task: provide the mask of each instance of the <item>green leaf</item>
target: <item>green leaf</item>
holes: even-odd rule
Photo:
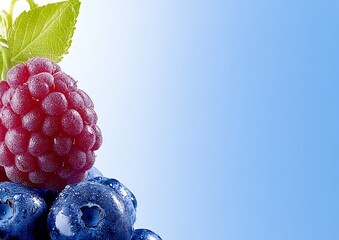
[[[46,57],[57,63],[61,61],[64,54],[67,54],[72,41],[71,39],[75,29],[76,19],[79,13],[80,4],[79,0],[70,0],[68,1],[50,4],[35,8],[28,11],[25,11],[18,16],[9,32],[8,40],[8,44],[11,54],[12,65],[27,61],[28,59],[39,56]]]

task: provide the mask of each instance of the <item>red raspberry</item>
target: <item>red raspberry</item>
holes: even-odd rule
[[[93,166],[95,159],[94,151],[102,145],[102,134],[97,124],[97,116],[94,110],[93,102],[85,92],[77,88],[75,80],[63,72],[58,65],[45,58],[38,57],[29,60],[26,64],[19,64],[8,70],[7,81],[0,81],[0,181],[7,179],[34,187],[48,188],[54,190],[61,190],[68,184],[79,182],[85,178],[86,172]]]

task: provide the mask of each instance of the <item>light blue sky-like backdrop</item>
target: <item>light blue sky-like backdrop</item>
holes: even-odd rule
[[[339,31],[339,2],[334,0],[315,1],[311,0],[152,0],[83,0],[73,45],[62,63],[63,70],[78,80],[78,86],[89,93],[94,101],[105,143],[97,153],[96,166],[107,176],[117,178],[133,191],[139,202],[136,227],[150,228],[161,235],[164,240],[339,240],[339,165],[338,161],[339,131],[338,81]]]

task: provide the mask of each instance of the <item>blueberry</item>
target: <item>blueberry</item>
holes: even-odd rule
[[[9,182],[0,182],[0,239],[23,239],[27,240],[34,239],[46,239],[47,233],[46,220],[48,211],[48,207],[39,192],[32,188],[17,183]]]
[[[133,235],[131,240],[162,240],[159,235],[158,235],[152,231],[147,229],[136,229],[135,231],[134,229]]]
[[[63,190],[55,201],[50,210],[48,217],[48,227],[51,239],[65,240],[68,239],[99,239],[122,240],[130,240],[132,235],[133,228],[126,210],[125,203],[116,191],[104,185],[94,182],[87,181],[72,185],[69,185]]]
[[[103,175],[97,168],[93,166],[92,168],[87,171],[86,180],[87,180],[97,177],[102,177]]]
[[[108,186],[118,192],[118,193],[125,203],[127,210],[128,214],[130,217],[133,226],[136,220],[136,215],[137,201],[134,195],[129,189],[116,179],[103,177],[95,177],[95,178],[88,180],[90,181],[97,182],[104,185]]]

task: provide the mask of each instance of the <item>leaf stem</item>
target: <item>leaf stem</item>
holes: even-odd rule
[[[10,4],[9,13],[8,11],[7,20],[7,30],[6,28],[7,32],[12,26],[13,20],[13,13],[14,7],[15,5],[18,0],[12,0]]]
[[[11,55],[9,50],[8,47],[7,47],[2,44],[0,44],[0,49],[3,61],[3,64],[1,74],[1,80],[5,80],[7,75],[7,73],[11,66]]]
[[[10,4],[10,6],[7,18],[8,23],[7,28],[7,30],[10,29],[13,23],[13,13],[14,7],[16,3],[19,0],[12,0]],[[34,1],[35,0],[26,0],[28,3],[30,7],[30,9],[32,9],[38,6]]]
[[[8,47],[7,42],[8,32],[11,28],[13,24],[13,13],[15,5],[16,4],[18,0],[11,0],[11,1],[8,13],[6,11],[2,11],[0,15],[1,15],[0,18],[3,30],[3,35],[1,39],[0,40],[0,51],[2,58],[2,69],[0,69],[1,74],[1,78],[0,81],[6,79],[8,70],[11,68],[11,52]],[[38,5],[33,1],[35,0],[26,0],[29,5],[31,10],[32,9],[38,7]]]
[[[38,5],[33,1],[35,0],[26,0],[30,6],[30,10],[31,9],[38,7]]]

